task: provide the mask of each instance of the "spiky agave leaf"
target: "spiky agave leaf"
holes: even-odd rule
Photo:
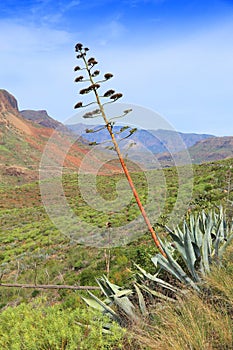
[[[144,316],[148,315],[148,311],[146,305],[145,300],[141,291],[138,285],[135,282],[134,287],[135,289],[137,294],[139,306],[141,312],[143,316]]]
[[[170,291],[175,292],[173,293],[178,293],[182,292],[182,290],[161,279],[157,277],[159,275],[157,274],[153,275],[147,272],[138,265],[136,263],[135,265],[139,270],[142,274],[144,276],[148,279],[156,283],[161,287]]]
[[[89,298],[84,298],[83,296],[83,300],[90,306],[102,312],[107,314],[109,316],[114,320],[119,323],[121,323],[121,319],[120,318],[115,311],[97,297],[92,293],[89,290],[88,292],[91,297],[91,299]]]
[[[219,263],[224,252],[233,239],[232,223],[227,226],[226,216],[222,207],[220,207],[218,212],[211,210],[207,212],[203,211],[200,213],[195,215],[191,214],[188,221],[183,221],[183,226],[181,229],[178,225],[173,231],[168,228],[166,228],[186,266],[189,275],[185,272],[181,266],[177,263],[169,252],[165,246],[164,249],[167,255],[167,260],[158,253],[152,260],[156,266],[158,265],[170,273],[182,282],[193,287],[194,289],[199,290],[196,283],[201,281],[201,275],[203,276],[210,272],[212,263]]]

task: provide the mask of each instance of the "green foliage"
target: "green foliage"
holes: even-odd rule
[[[38,183],[34,182],[19,186],[11,186],[1,182],[0,195],[0,274],[3,282],[33,283],[36,277],[38,283],[90,285],[96,284],[96,277],[107,273],[103,249],[95,249],[80,245],[66,237],[62,236],[47,215],[41,201]],[[193,197],[190,207],[192,213],[222,203],[228,218],[232,218],[232,205],[233,197],[230,181],[232,173],[232,159],[224,161],[194,166],[194,188]],[[132,286],[135,268],[134,263],[142,267],[152,275],[156,274],[156,267],[151,264],[151,257],[155,256],[156,252],[149,236],[145,235],[125,247],[119,247],[111,249],[110,273],[109,278],[112,282],[133,290],[133,296],[137,295],[135,290]],[[96,213],[84,202],[78,188],[78,174],[64,174],[63,179],[64,190],[68,201],[75,212],[84,220],[105,228],[106,221],[111,221],[113,228],[125,224],[137,217],[138,213],[135,203],[131,203],[119,213],[109,215]],[[165,226],[177,195],[177,173],[175,168],[162,169],[166,178],[167,196],[164,211],[157,221]],[[123,175],[119,174],[112,176],[97,176],[97,185],[99,193],[107,200],[118,195],[116,191],[118,181],[122,179]],[[30,300],[32,295],[30,290],[0,288],[1,307],[7,305],[10,301],[15,302]],[[147,199],[147,186],[144,174],[136,172],[131,175],[145,203]],[[66,291],[57,293],[51,291],[46,293],[49,299],[66,301],[70,294]],[[185,270],[185,265],[175,250],[174,256]],[[156,282],[150,281],[148,287],[152,290],[157,290]],[[137,282],[142,285],[146,283],[142,278],[143,274],[140,270],[141,277]],[[159,170],[151,171],[156,181]],[[162,238],[165,234],[162,228],[157,227]],[[208,191],[202,189],[209,184],[213,187]],[[163,195],[160,189],[153,196]],[[166,281],[170,282],[170,277],[166,276]],[[148,296],[147,292],[142,291],[144,296]],[[157,211],[156,205],[151,203]]]
[[[52,306],[45,306],[45,300],[39,299],[34,302],[29,304],[22,304],[16,307],[9,307],[0,313],[0,348],[3,350],[36,350],[40,349],[49,350],[54,350],[101,349],[116,349],[117,343],[117,349],[121,349],[124,335],[124,331],[120,329],[113,323],[112,326],[112,332],[107,331],[103,334],[103,327],[105,327],[107,320],[100,313],[88,310],[82,305],[73,309],[63,309],[61,305],[57,304]]]

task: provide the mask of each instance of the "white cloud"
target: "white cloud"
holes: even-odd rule
[[[0,33],[1,51],[10,54],[25,53],[25,59],[27,59],[26,55],[32,53],[32,52],[36,53],[46,51],[53,51],[66,45],[70,42],[72,38],[71,34],[65,31],[61,30],[50,29],[45,27],[27,26],[20,24],[11,23],[11,22],[6,20],[4,21],[0,21]]]
[[[1,87],[14,94],[19,103],[20,109],[48,109],[49,113],[55,118],[59,119],[66,118],[68,114],[72,113],[72,106],[75,101],[72,92],[74,75],[72,70],[74,65],[74,54],[73,56],[74,39],[70,33],[62,31],[39,27],[27,27],[22,25],[12,24],[6,21],[0,22],[1,62],[3,69],[1,69],[0,74]]]

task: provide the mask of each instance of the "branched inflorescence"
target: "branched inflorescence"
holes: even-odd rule
[[[104,123],[103,128],[107,129],[110,135],[113,147],[117,154],[123,170],[130,186],[138,206],[155,243],[161,254],[165,257],[167,257],[154,230],[147,215],[138,195],[138,193],[135,187],[130,174],[124,160],[117,142],[113,131],[114,119],[120,118],[133,111],[130,109],[125,110],[122,115],[114,117],[110,119],[107,118],[104,107],[107,104],[117,102],[123,95],[123,94],[112,89],[106,90],[102,95],[98,92],[101,86],[101,84],[109,80],[113,77],[113,74],[108,72],[104,74],[102,79],[98,79],[101,72],[94,67],[98,64],[97,60],[93,57],[88,58],[86,53],[90,50],[79,43],[75,45],[75,50],[77,53],[77,59],[83,60],[83,67],[77,66],[74,69],[75,72],[80,71],[86,72],[86,79],[84,75],[80,75],[75,78],[75,82],[79,83],[88,82],[89,85],[79,90],[79,94],[82,95],[88,94],[92,92],[95,96],[95,100],[85,105],[84,106],[82,101],[77,102],[74,107],[75,109],[89,106],[97,103],[98,108],[83,115],[84,118],[94,118],[102,116]],[[130,133],[125,138],[130,137],[138,129],[125,126],[116,134],[118,134],[126,130]],[[96,132],[96,130],[88,129],[87,128],[86,133]],[[92,142],[91,145],[96,145],[96,142]]]

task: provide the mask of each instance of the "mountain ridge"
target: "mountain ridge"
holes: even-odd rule
[[[0,178],[1,182],[8,181],[15,183],[22,183],[29,180],[35,180],[39,179],[39,174],[40,164],[45,147],[49,147],[51,160],[55,167],[62,167],[66,171],[78,171],[83,158],[90,150],[90,147],[80,142],[77,142],[73,134],[64,126],[55,129],[50,127],[46,127],[40,124],[27,119],[20,114],[17,101],[14,96],[5,90],[0,89],[0,104],[1,108],[0,113]],[[97,157],[90,156],[90,164],[85,164],[85,170],[90,173],[94,171],[93,165],[101,163]],[[119,172],[119,166],[111,165],[107,164],[101,168],[102,174],[108,174],[112,172]],[[58,123],[60,127],[60,122],[56,122]]]
[[[60,165],[70,169],[78,169],[82,161],[83,156],[90,151],[89,142],[97,140],[97,133],[84,133],[85,129],[97,127],[80,123],[76,124],[71,133],[69,125],[65,125],[49,116],[46,110],[27,110],[19,111],[18,107],[18,103],[15,97],[4,89],[0,89],[0,168],[10,174],[26,172],[33,173],[29,168],[33,167],[36,169],[34,177],[38,177],[38,169],[41,157],[45,146],[51,136],[55,133],[57,138],[53,145],[54,157],[62,157],[62,151],[59,146],[64,140],[64,136],[72,139],[73,144],[72,149],[66,158],[65,163]],[[121,136],[126,137],[126,141],[120,143],[126,149],[136,141],[136,146],[134,147],[135,163],[148,164],[145,155],[141,150],[143,146],[145,150],[154,153],[161,166],[170,166],[174,165],[174,158],[178,159],[182,158],[182,149],[189,153],[193,163],[200,163],[233,157],[233,137],[219,137],[208,134],[184,133],[168,130],[159,129],[157,130],[145,130],[141,129],[136,132],[133,137],[127,138],[129,131],[125,130]],[[107,165],[108,170],[119,172],[119,168],[114,165]],[[115,126],[116,137],[120,140],[120,135],[117,135],[122,126]],[[104,133],[100,136],[105,140],[107,134]],[[79,137],[72,132],[80,133]],[[84,140],[84,136],[90,139]],[[91,171],[91,163],[88,170]]]
[[[188,148],[192,146],[197,142],[201,140],[215,137],[215,135],[205,134],[187,133],[183,133],[172,130],[159,129],[155,130],[138,129],[126,142],[122,141],[125,148],[128,143],[136,142],[138,144],[155,154],[165,153],[169,151],[175,153]],[[68,128],[77,135],[90,142],[102,143],[110,139],[109,135],[106,129],[93,133],[85,133],[85,129],[93,129],[94,131],[98,130],[102,126],[98,125],[86,125],[82,123],[76,123],[78,124],[67,125],[67,129]],[[118,136],[119,132],[122,127],[121,125],[113,125],[113,131],[115,135],[118,140],[127,136],[128,132],[127,130],[122,133]]]

